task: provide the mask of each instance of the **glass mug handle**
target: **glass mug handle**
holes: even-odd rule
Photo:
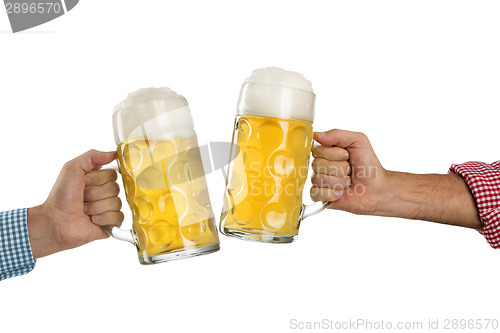
[[[132,232],[132,230],[125,230],[115,226],[102,226],[102,229],[109,235],[116,239],[117,239],[128,242],[134,245],[138,245],[134,239]],[[115,165],[107,165],[103,167],[102,166],[101,170],[109,169],[114,170],[120,173],[120,172],[119,168]]]
[[[301,212],[299,216],[299,221],[301,221],[306,218],[310,216],[314,215],[322,211],[328,207],[331,202],[329,201],[325,201],[327,202],[316,202],[312,204],[303,204],[302,207]],[[314,140],[313,139],[312,149],[316,148],[316,147],[320,146],[320,144]]]

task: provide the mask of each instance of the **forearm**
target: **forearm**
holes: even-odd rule
[[[481,230],[482,226],[474,199],[468,187],[459,174],[428,174],[424,175],[396,172],[388,172],[386,185],[381,196],[374,215],[397,217],[430,221],[466,227]]]

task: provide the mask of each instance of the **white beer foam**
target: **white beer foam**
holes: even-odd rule
[[[257,69],[253,71],[250,77],[246,78],[244,82],[253,83],[258,83],[273,84],[281,86],[286,87],[304,90],[314,93],[311,81],[307,80],[302,74],[295,72],[285,70],[281,68],[273,67],[269,67],[267,68]]]
[[[315,97],[311,82],[301,74],[274,67],[268,67],[254,70],[251,76],[245,80],[240,93],[240,99],[238,105],[238,114],[243,115],[267,116],[285,119],[302,120],[313,122],[314,118],[314,109]]]
[[[165,87],[161,88],[144,88],[128,94],[127,98],[116,106],[113,115],[113,124],[116,144],[136,138],[144,138],[155,140],[192,137],[195,134],[193,121],[187,101],[183,96],[173,91],[170,88]]]

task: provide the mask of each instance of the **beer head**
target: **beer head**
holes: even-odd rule
[[[284,119],[299,120],[313,122],[314,118],[314,107],[315,97],[311,82],[301,74],[274,67],[258,69],[253,71],[251,76],[245,80],[241,90],[237,113],[240,115],[249,115],[274,117]]]
[[[145,138],[153,140],[158,140],[175,138],[190,137],[194,135],[193,125],[193,121],[187,101],[183,96],[173,91],[169,88],[164,87],[162,88],[144,88],[128,94],[127,98],[116,106],[113,115],[113,126],[116,145],[126,141],[137,138]]]

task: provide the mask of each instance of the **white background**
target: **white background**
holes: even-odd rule
[[[498,161],[498,113],[500,109],[500,3],[496,1],[249,1],[83,0],[65,16],[23,33],[11,34],[6,13],[0,13],[0,120],[1,163],[0,210],[37,206],[45,200],[63,164],[89,149],[114,150],[111,117],[113,107],[131,91],[148,86],[168,86],[188,98],[200,141],[230,141],[240,85],[254,68],[276,66],[303,73],[313,84],[317,95],[315,131],[337,128],[366,132],[385,169],[420,173],[446,173],[451,164],[471,160]],[[119,329],[123,332],[289,332],[292,318],[302,322],[323,320],[422,321],[426,329],[428,320],[495,318],[500,320],[500,251],[491,249],[479,232],[462,228],[400,219],[357,216],[329,210],[303,221],[298,242],[286,245],[268,245],[221,238],[221,250],[215,254],[151,266],[140,266],[132,245],[109,239],[40,259],[32,273],[0,282],[0,327],[2,332],[101,332]],[[207,176],[216,217],[220,213],[224,183],[220,172]]]

